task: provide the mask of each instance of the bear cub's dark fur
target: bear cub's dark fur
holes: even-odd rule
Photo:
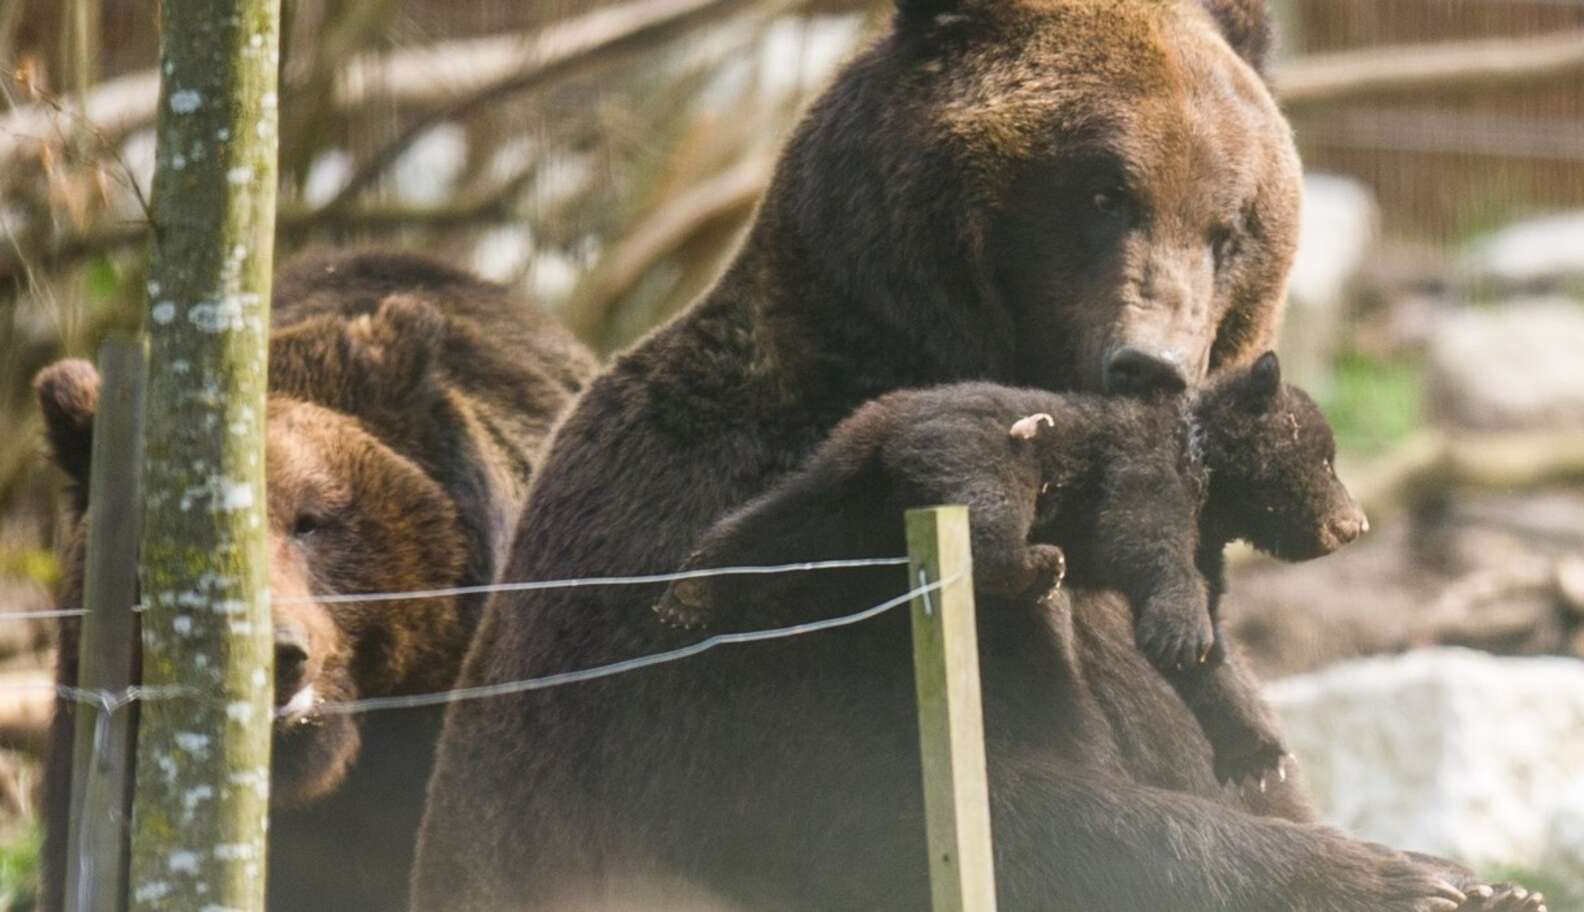
[[[901,530],[889,530],[901,508],[928,503],[966,503],[971,509],[976,588],[1009,598],[1037,596],[1059,584],[1068,566],[1086,584],[1114,587],[1128,596],[1136,612],[1137,642],[1193,709],[1215,750],[1217,774],[1226,781],[1280,774],[1284,747],[1254,682],[1230,661],[1218,618],[1224,547],[1239,538],[1284,560],[1305,560],[1332,552],[1367,530],[1367,519],[1334,473],[1335,440],[1323,414],[1303,391],[1281,382],[1278,358],[1268,353],[1247,369],[1229,375],[1201,391],[1146,401],[1035,391],[973,383],[894,393],[869,403],[844,422],[802,470],[710,530],[688,562],[689,569],[810,559],[851,544],[836,530],[869,529],[859,551],[878,554],[898,547]],[[678,581],[655,608],[668,622],[713,627],[800,621],[819,610],[791,592],[769,592],[759,577],[721,576]]]

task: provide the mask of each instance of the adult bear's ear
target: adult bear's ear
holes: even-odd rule
[[[82,359],[66,359],[43,369],[34,380],[34,389],[43,417],[52,460],[61,469],[85,492],[88,483],[91,460],[93,425],[100,389],[100,376],[92,364]]]
[[[1268,0],[1197,0],[1214,18],[1228,44],[1261,75],[1265,75],[1269,56],[1274,40],[1274,28]]]
[[[1250,369],[1250,394],[1258,402],[1263,404],[1273,400],[1279,391],[1282,383],[1280,366],[1277,354],[1273,351],[1267,351],[1256,360]]]
[[[397,401],[416,392],[427,382],[444,340],[446,328],[444,314],[427,302],[414,296],[397,294],[384,299],[376,313],[353,322],[348,329],[353,369],[359,372],[358,382],[381,400]]]

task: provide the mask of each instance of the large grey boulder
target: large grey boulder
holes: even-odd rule
[[[1433,331],[1429,341],[1429,391],[1432,416],[1440,424],[1476,430],[1557,430],[1563,428],[1584,428],[1584,304],[1560,296],[1511,302],[1500,307],[1468,309],[1447,315]]]
[[[1362,836],[1396,846],[1453,857],[1477,867],[1514,866],[1557,872],[1557,857],[1584,847],[1584,678],[1584,662],[1566,658],[1500,658],[1461,649],[1436,649],[1360,660],[1272,683],[1267,692],[1284,724],[1288,740],[1327,819]]]

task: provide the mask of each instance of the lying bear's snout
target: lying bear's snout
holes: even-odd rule
[[[297,625],[288,622],[275,624],[275,701],[278,706],[290,700],[307,682],[309,653],[306,635]]]

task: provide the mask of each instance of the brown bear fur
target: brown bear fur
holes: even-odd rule
[[[1289,131],[1256,71],[1230,48],[1209,8],[1187,0],[917,0],[900,10],[895,27],[844,69],[794,132],[744,245],[717,285],[688,311],[614,360],[561,424],[519,525],[505,576],[544,580],[662,572],[677,568],[709,526],[795,468],[860,403],[893,390],[973,379],[1058,390],[1179,388],[1253,359],[1271,346],[1295,239],[1300,174]],[[637,882],[689,881],[750,909],[919,910],[930,905],[907,616],[903,612],[821,635],[712,650],[684,661],[599,680],[453,704],[447,713],[413,878],[419,912],[584,908]],[[1193,715],[1135,647],[1131,610],[1120,596],[1088,589],[1041,603],[988,598],[978,612],[1001,909],[1402,912],[1433,909],[1444,868],[1304,822],[1309,809],[1291,781],[1264,795],[1223,788]],[[458,681],[467,686],[534,678],[694,643],[650,611],[663,587],[584,587],[504,594],[492,600]],[[870,606],[908,586],[896,570],[840,573],[821,592],[833,613]]]
[[[268,905],[284,912],[400,909],[441,715],[436,708],[335,716],[314,711],[325,702],[446,690],[453,682],[483,601],[479,597],[325,604],[311,597],[338,593],[405,592],[492,582],[541,446],[555,420],[594,369],[593,358],[560,327],[502,289],[425,259],[399,254],[307,255],[285,266],[275,282],[265,454],[277,651],[276,701],[281,710],[274,739]],[[63,361],[45,370],[35,383],[55,461],[74,482],[73,508],[83,512],[98,375],[86,361]],[[60,910],[74,706],[60,702],[52,734],[45,799],[44,910]],[[81,522],[60,599],[62,608],[81,605]],[[76,682],[76,623],[62,627],[59,680]]]
[[[1301,390],[1281,386],[1275,355],[1266,355],[1251,369],[1225,375],[1200,394],[1146,401],[1006,388],[978,382],[894,393],[872,400],[837,427],[805,466],[708,530],[683,570],[839,559],[863,550],[892,555],[907,547],[896,517],[913,506],[963,503],[971,508],[975,587],[984,594],[1013,600],[1040,599],[1070,571],[1077,585],[1113,587],[1130,597],[1140,645],[1193,710],[1214,751],[1218,779],[1236,781],[1279,777],[1285,749],[1256,683],[1233,662],[1217,614],[1225,545],[1239,538],[1284,559],[1304,560],[1330,553],[1364,531],[1363,515],[1332,469],[1335,441],[1321,412]],[[655,609],[668,622],[715,631],[776,627],[816,620],[825,614],[817,575],[699,577],[673,582]]]

